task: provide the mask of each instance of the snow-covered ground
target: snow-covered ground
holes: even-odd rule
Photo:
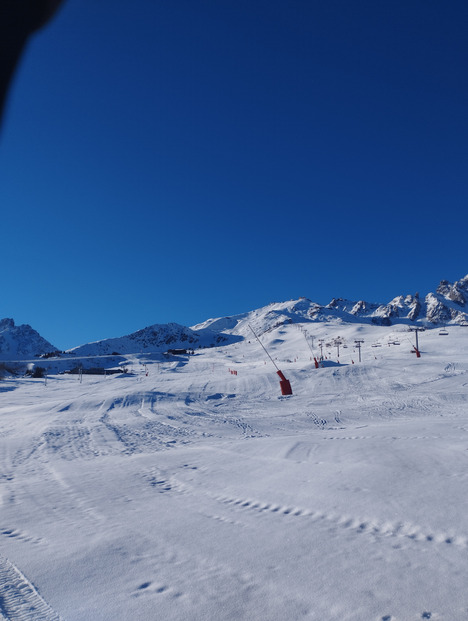
[[[421,619],[465,621],[468,612],[468,327],[450,327],[446,336],[435,329],[420,333],[421,359],[410,352],[415,337],[401,326],[385,327],[333,323],[282,326],[262,335],[262,341],[293,386],[293,397],[281,397],[276,371],[254,338],[159,364],[140,356],[127,356],[131,376],[54,376],[46,379],[8,379],[0,382],[0,619],[85,621],[89,620],[280,621],[304,619],[318,621],[409,621]],[[316,369],[302,327],[313,337],[315,353],[321,337],[327,366]],[[332,339],[341,336],[340,366]],[[363,338],[361,364],[353,344]]]

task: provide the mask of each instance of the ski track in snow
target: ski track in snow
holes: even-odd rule
[[[60,621],[61,617],[47,604],[37,591],[32,583],[23,575],[21,571],[5,558],[0,557],[0,619],[5,619],[8,621]]]
[[[159,493],[169,493],[205,495],[237,512],[246,512],[276,519],[300,519],[310,522],[320,522],[327,523],[331,526],[352,531],[358,535],[365,535],[375,537],[386,537],[403,538],[417,544],[421,542],[437,545],[455,546],[463,550],[468,549],[468,535],[446,531],[433,531],[408,521],[398,521],[380,520],[376,518],[352,516],[348,514],[342,514],[297,506],[292,504],[288,505],[251,498],[217,495],[178,480],[177,476],[169,476],[156,468],[147,473],[144,477],[153,488]],[[228,522],[242,526],[242,522],[217,514],[208,516],[219,521]],[[199,467],[185,464],[183,469],[190,471],[197,471]],[[292,453],[288,452],[285,458],[290,458]],[[290,450],[297,451],[297,444]]]
[[[408,522],[398,522],[394,523],[387,521],[380,522],[376,519],[355,517],[299,507],[292,505],[284,505],[251,499],[227,497],[222,496],[216,499],[223,504],[231,505],[237,509],[258,513],[263,515],[306,519],[310,521],[324,521],[343,529],[349,529],[358,534],[387,537],[401,537],[416,542],[430,542],[435,544],[454,545],[464,549],[468,549],[468,536],[450,534],[446,532],[425,532],[422,527]]]

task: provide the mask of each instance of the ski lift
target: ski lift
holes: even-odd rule
[[[447,330],[444,328],[443,328],[439,331],[439,335],[447,335],[449,334]]]

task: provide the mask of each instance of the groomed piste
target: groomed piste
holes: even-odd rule
[[[0,619],[45,621],[216,620],[410,621],[420,619],[464,621],[468,618],[468,327],[431,328],[419,334],[420,359],[414,353],[415,336],[404,325],[388,326],[331,322],[318,324],[283,324],[260,334],[262,344],[291,383],[293,395],[282,397],[276,370],[254,338],[156,360],[145,354],[124,355],[126,373],[107,375],[50,374],[46,378],[5,377],[0,383]],[[321,353],[323,361],[317,369],[313,358]]]

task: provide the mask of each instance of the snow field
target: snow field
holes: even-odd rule
[[[414,335],[392,328],[341,324],[283,325],[260,338],[293,386],[293,397],[281,397],[278,376],[255,339],[206,350],[159,365],[142,356],[129,357],[130,376],[112,376],[55,376],[42,380],[4,380],[0,388],[0,619],[129,620],[226,620],[409,621],[420,619],[459,621],[468,618],[468,486],[467,329],[450,327],[448,337],[433,330],[420,333],[421,360],[410,353]],[[314,352],[321,337],[326,344],[339,335],[345,343],[338,366],[335,346],[326,347],[327,367],[316,369],[300,326],[314,336]],[[360,365],[353,340],[364,338]]]

